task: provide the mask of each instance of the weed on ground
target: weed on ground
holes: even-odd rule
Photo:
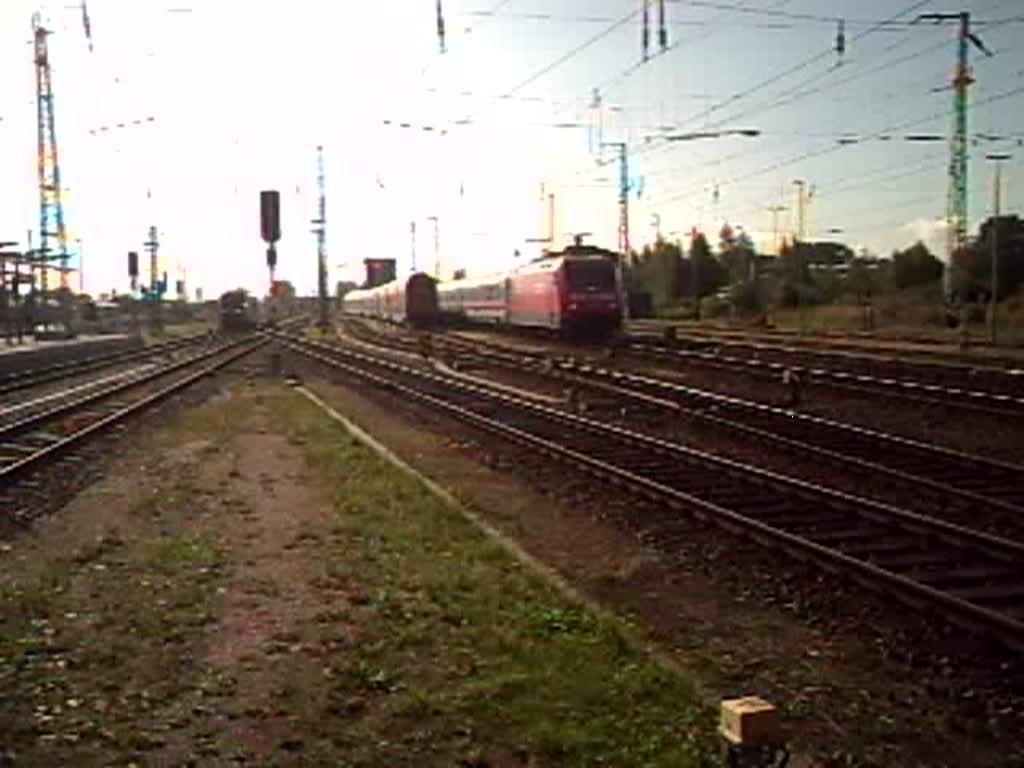
[[[309,766],[699,766],[713,763],[712,714],[698,703],[689,681],[665,671],[624,640],[617,621],[571,603],[416,483],[360,445],[299,395],[278,385],[239,384],[151,437],[151,455],[126,457],[110,476],[36,531],[0,546],[0,766],[196,765]]]

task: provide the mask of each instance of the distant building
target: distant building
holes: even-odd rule
[[[812,242],[802,242],[798,241],[789,246],[798,263],[805,264],[810,271],[820,271],[829,270],[840,276],[845,275],[856,255],[846,244],[828,241]]]
[[[392,258],[366,258],[364,262],[366,273],[366,280],[363,288],[371,288],[391,282],[396,279],[396,260]]]

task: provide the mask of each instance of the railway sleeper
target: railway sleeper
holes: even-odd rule
[[[806,523],[808,518],[806,513],[793,512],[792,504],[784,500],[780,500],[763,506],[759,503],[749,509],[750,516],[756,516],[756,519],[774,527],[786,530]],[[849,515],[823,515],[817,512],[814,519],[824,525],[837,525],[849,523]]]
[[[874,553],[883,552],[911,552],[928,547],[918,537],[889,535],[882,537],[875,535],[866,537],[841,541],[834,545],[834,548],[845,554],[862,560],[869,559]]]
[[[32,453],[37,449],[24,443],[6,443],[0,446],[0,450],[16,454]]]
[[[716,485],[706,486],[704,492],[700,494],[710,502],[722,507],[736,510],[745,516],[761,518],[760,510],[765,507],[772,508],[782,507],[792,512],[794,508],[792,501],[773,491],[756,495],[752,495],[748,489],[741,486],[732,487]]]
[[[853,520],[853,526],[849,520],[840,521],[840,525],[834,526],[821,520],[816,514],[808,514],[804,521],[786,529],[789,532],[822,544],[827,544],[831,546],[840,546],[844,543],[879,538],[881,532],[875,527],[870,525],[858,524]]]
[[[1024,606],[1024,581],[1017,580],[1013,582],[979,585],[978,586],[944,590],[957,597],[968,602],[990,607],[1017,606],[1017,615]]]
[[[875,552],[871,553],[867,559],[873,564],[883,569],[904,575],[908,575],[923,567],[933,567],[944,569],[949,567],[950,562],[956,562],[955,554],[946,549],[931,548],[908,552],[903,551]]]
[[[1015,578],[1024,582],[1024,573],[1018,568],[994,564],[971,565],[960,568],[944,569],[923,569],[911,571],[912,577],[917,581],[946,590],[957,587],[965,587],[970,585],[985,584],[1010,578]]]
[[[609,458],[615,465],[632,472],[639,474],[661,473],[669,477],[678,476],[680,468],[685,472],[686,466],[644,453],[627,454],[615,453]],[[588,450],[588,454],[592,455],[596,452]]]
[[[995,497],[1007,501],[1014,499],[1024,500],[1024,491],[1022,491],[1022,479],[998,478],[988,478],[974,476],[970,477],[950,478],[948,484],[973,492]]]

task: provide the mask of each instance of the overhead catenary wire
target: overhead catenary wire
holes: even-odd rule
[[[721,108],[742,99],[790,76],[824,59],[829,58],[833,55],[833,49],[831,45],[826,49],[793,65],[782,72],[766,78],[695,115],[688,120],[684,121],[683,126],[697,122],[702,118],[711,114]],[[880,22],[859,33],[850,39],[849,45],[877,31],[888,21],[894,20],[918,10],[928,4],[932,0],[917,0],[884,22]]]
[[[635,18],[641,11],[637,8],[624,15],[601,31],[574,47],[501,94],[497,99],[490,100],[485,106],[459,120],[455,124],[467,124],[471,122],[501,100],[510,98],[538,80],[544,77],[626,24]]]
[[[948,47],[948,42],[945,38],[927,46],[923,49],[887,62],[882,62],[866,70],[862,70],[848,77],[837,80],[831,80],[803,91],[799,89],[811,85],[817,80],[825,79],[836,71],[833,67],[790,88],[780,94],[776,94],[772,101],[759,107],[749,108],[721,119],[718,123],[712,124],[711,128],[733,121],[749,118],[752,114],[772,111],[794,103],[808,97],[861,79],[875,73],[942,49]],[[882,54],[890,52],[912,38],[909,34],[882,50]],[[988,27],[989,32],[996,27],[1005,25],[994,23]],[[857,40],[862,35],[852,39]]]
[[[810,159],[818,158],[848,148],[843,145],[831,145],[827,147],[803,153],[797,156],[778,161],[750,172],[731,177],[724,183],[737,184],[798,163]],[[911,128],[947,115],[947,111],[943,110],[923,117],[913,119],[875,131],[868,136],[875,137]],[[1024,93],[1024,85],[989,96],[974,103],[974,109],[977,110]],[[698,193],[701,188],[692,188],[659,200],[658,204],[663,205]],[[1024,74],[1024,70],[1019,74]]]
[[[660,57],[669,56],[672,52],[684,49],[698,39],[697,37],[690,37],[671,42],[666,48],[658,52],[647,62],[641,60],[635,61],[613,76],[596,86],[598,92],[603,92],[624,81],[646,63],[651,63]],[[725,32],[722,28],[718,28],[713,32],[703,36],[699,39],[706,41],[717,34]],[[793,0],[775,0],[774,7],[781,7],[789,4]],[[717,21],[726,14],[723,13],[711,18],[707,23],[711,24]]]
[[[720,109],[743,99],[750,95],[785,79],[792,75],[832,56],[834,48],[830,47],[800,61],[779,73],[773,75],[721,101],[711,105],[678,125],[677,129],[685,128],[712,114]],[[895,20],[914,12],[926,4],[931,0],[917,0],[896,14],[885,21]],[[656,144],[638,150],[633,156],[641,155],[649,157],[666,151],[672,145]],[[848,42],[853,43],[877,32],[885,22],[879,22],[858,33]],[[706,126],[709,130],[726,125],[728,120],[734,120],[749,116],[749,110]]]
[[[699,38],[689,37],[673,41],[665,48],[657,52],[647,61],[642,60],[635,61],[611,77],[602,82],[593,89],[594,93],[600,94],[627,80],[644,65],[652,66],[655,61],[670,56],[678,50],[682,50]],[[588,172],[591,168],[587,167],[571,173],[570,181]],[[793,0],[775,0],[771,7],[776,8],[788,5]],[[717,33],[713,32],[700,38],[705,42]],[[727,14],[723,13],[714,17],[709,21],[714,21]]]
[[[756,84],[722,101],[710,106],[676,126],[676,130],[692,124],[703,117],[711,115],[717,110],[742,99],[759,90],[782,80],[818,62],[831,57],[834,50],[830,47],[799,62],[783,71],[763,80]],[[854,36],[849,42],[858,41],[880,30],[887,22],[899,19],[923,7],[930,0],[917,0],[896,14],[884,20],[877,22]],[[666,144],[656,144],[648,147],[641,147],[633,153],[633,157],[654,155],[666,149]],[[616,77],[628,76],[636,67],[635,65]],[[726,120],[721,120],[710,127],[719,127],[726,124]],[[739,119],[735,115],[727,119]],[[776,7],[783,4],[777,2]]]
[[[744,155],[751,156],[762,153],[768,150],[768,146],[762,143],[759,147],[753,150],[748,150],[731,155],[722,159],[733,160]],[[858,143],[874,139],[881,139],[892,138],[885,135],[873,134],[848,140],[843,143]],[[883,64],[873,68],[875,71],[886,68],[889,65],[894,66],[899,63],[909,60],[908,57],[901,57],[893,61],[888,62],[888,65]],[[679,198],[678,194],[665,197],[657,198],[657,202],[662,203],[669,202]],[[987,103],[987,98],[977,103],[980,105]],[[933,117],[939,117],[944,116],[945,112],[934,115]],[[860,78],[862,73],[859,74],[850,79]],[[818,88],[813,92],[820,92],[824,88]],[[885,96],[886,100],[891,99],[891,96]],[[652,175],[664,175],[659,172]],[[862,105],[868,107],[870,102]],[[804,94],[796,94],[802,98]],[[791,101],[799,100],[795,97]],[[919,122],[926,122],[927,118]],[[811,91],[806,94],[811,96]],[[704,165],[709,165],[713,163],[707,163]],[[1006,138],[1012,139],[1012,136]],[[749,118],[749,114],[745,113]],[[774,108],[773,106],[768,108]]]

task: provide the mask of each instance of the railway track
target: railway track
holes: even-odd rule
[[[786,369],[797,373],[806,382],[861,394],[877,395],[1016,417],[1024,416],[1024,373],[995,368],[965,366],[948,363],[912,363],[887,356],[870,356],[838,351],[831,352],[773,345],[714,340],[688,346],[683,342],[666,342],[647,335],[631,335],[624,338],[623,351],[648,359],[673,365],[698,365],[735,371],[778,380]],[[731,348],[752,350],[750,355],[730,353]]]
[[[837,572],[906,603],[935,612],[958,625],[983,632],[1015,648],[1024,649],[1024,545],[877,502],[788,477],[561,410],[485,386],[335,345],[277,336],[287,348],[362,383],[422,405],[577,468],[601,480],[642,495],[675,510],[699,516],[709,522]]]
[[[495,344],[440,334],[433,341],[435,347],[450,350],[469,362],[535,372],[538,376],[552,377],[568,385],[608,395],[615,403],[682,415],[774,448],[827,461],[829,473],[841,472],[843,466],[888,477],[916,489],[926,489],[942,497],[960,499],[972,507],[975,521],[983,517],[1000,530],[1024,531],[1024,467],[841,422],[682,385],[678,383],[568,359],[552,360]],[[416,344],[389,337],[375,337],[379,342],[398,344],[411,351]],[[368,342],[375,339],[370,335],[362,337]]]
[[[688,322],[672,322],[644,320],[633,320],[628,323],[628,332],[638,336],[664,338],[667,328],[673,328],[678,338],[705,344],[723,343],[738,347],[756,346],[767,349],[793,350],[830,355],[848,356],[895,362],[902,364],[946,364],[964,368],[973,368],[953,342],[933,338],[901,339],[870,335],[814,332],[802,334],[796,330],[763,330],[715,327],[706,325],[696,326]],[[974,339],[973,348],[980,351],[974,359],[979,367],[1004,371],[1021,367],[1022,361],[1004,349],[992,347],[983,339]]]
[[[41,367],[34,368],[0,375],[0,398],[22,391],[122,364],[153,357],[164,355],[187,348],[206,339],[207,333],[182,337],[139,349],[122,351]]]
[[[128,418],[149,408],[254,351],[267,341],[248,336],[164,365],[141,368],[101,389],[72,387],[61,396],[50,398],[43,407],[9,420],[0,427],[0,508],[8,521],[22,522],[32,516],[32,509],[24,505],[20,492],[38,486],[36,472],[68,458],[69,453],[88,439],[110,430]],[[83,457],[75,457],[76,462],[84,461]]]

